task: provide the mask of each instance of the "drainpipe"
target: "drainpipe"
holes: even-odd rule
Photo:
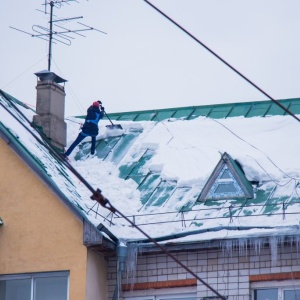
[[[122,275],[125,270],[125,262],[127,257],[128,249],[126,243],[123,241],[119,240],[118,242],[117,249],[117,282],[114,293],[113,298],[113,300],[118,300],[119,298],[120,293],[121,289]]]

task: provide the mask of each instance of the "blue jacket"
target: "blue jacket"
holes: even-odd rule
[[[98,124],[99,120],[103,118],[104,112],[102,111],[100,111],[99,107],[94,106],[90,106],[87,111],[87,115],[85,119],[85,121],[82,128],[82,134],[89,136],[97,136],[99,132]]]

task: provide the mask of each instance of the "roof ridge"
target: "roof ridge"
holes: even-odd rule
[[[265,100],[261,101],[256,101],[232,103],[212,104],[207,105],[191,106],[157,109],[135,111],[108,113],[109,117],[119,121],[162,121],[168,119],[180,119],[191,120],[200,116],[220,119],[218,118],[240,117],[238,116],[251,117],[259,116],[263,117],[271,115],[286,115],[286,112],[280,107],[270,100]],[[278,100],[281,104],[295,114],[300,114],[300,98],[292,98],[290,99],[284,99]]]

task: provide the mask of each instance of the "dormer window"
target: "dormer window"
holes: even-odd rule
[[[227,165],[224,165],[222,170],[219,174],[211,188],[207,196],[207,198],[212,199],[218,199],[232,197],[243,197],[245,196],[241,188],[231,172]]]
[[[253,191],[251,183],[247,180],[240,166],[225,152],[216,167],[209,179],[204,187],[200,196],[200,200],[204,201],[207,200],[213,200],[231,198],[253,198]]]

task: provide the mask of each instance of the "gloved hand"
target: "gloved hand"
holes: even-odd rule
[[[105,109],[102,105],[101,107],[101,111],[105,111]]]

